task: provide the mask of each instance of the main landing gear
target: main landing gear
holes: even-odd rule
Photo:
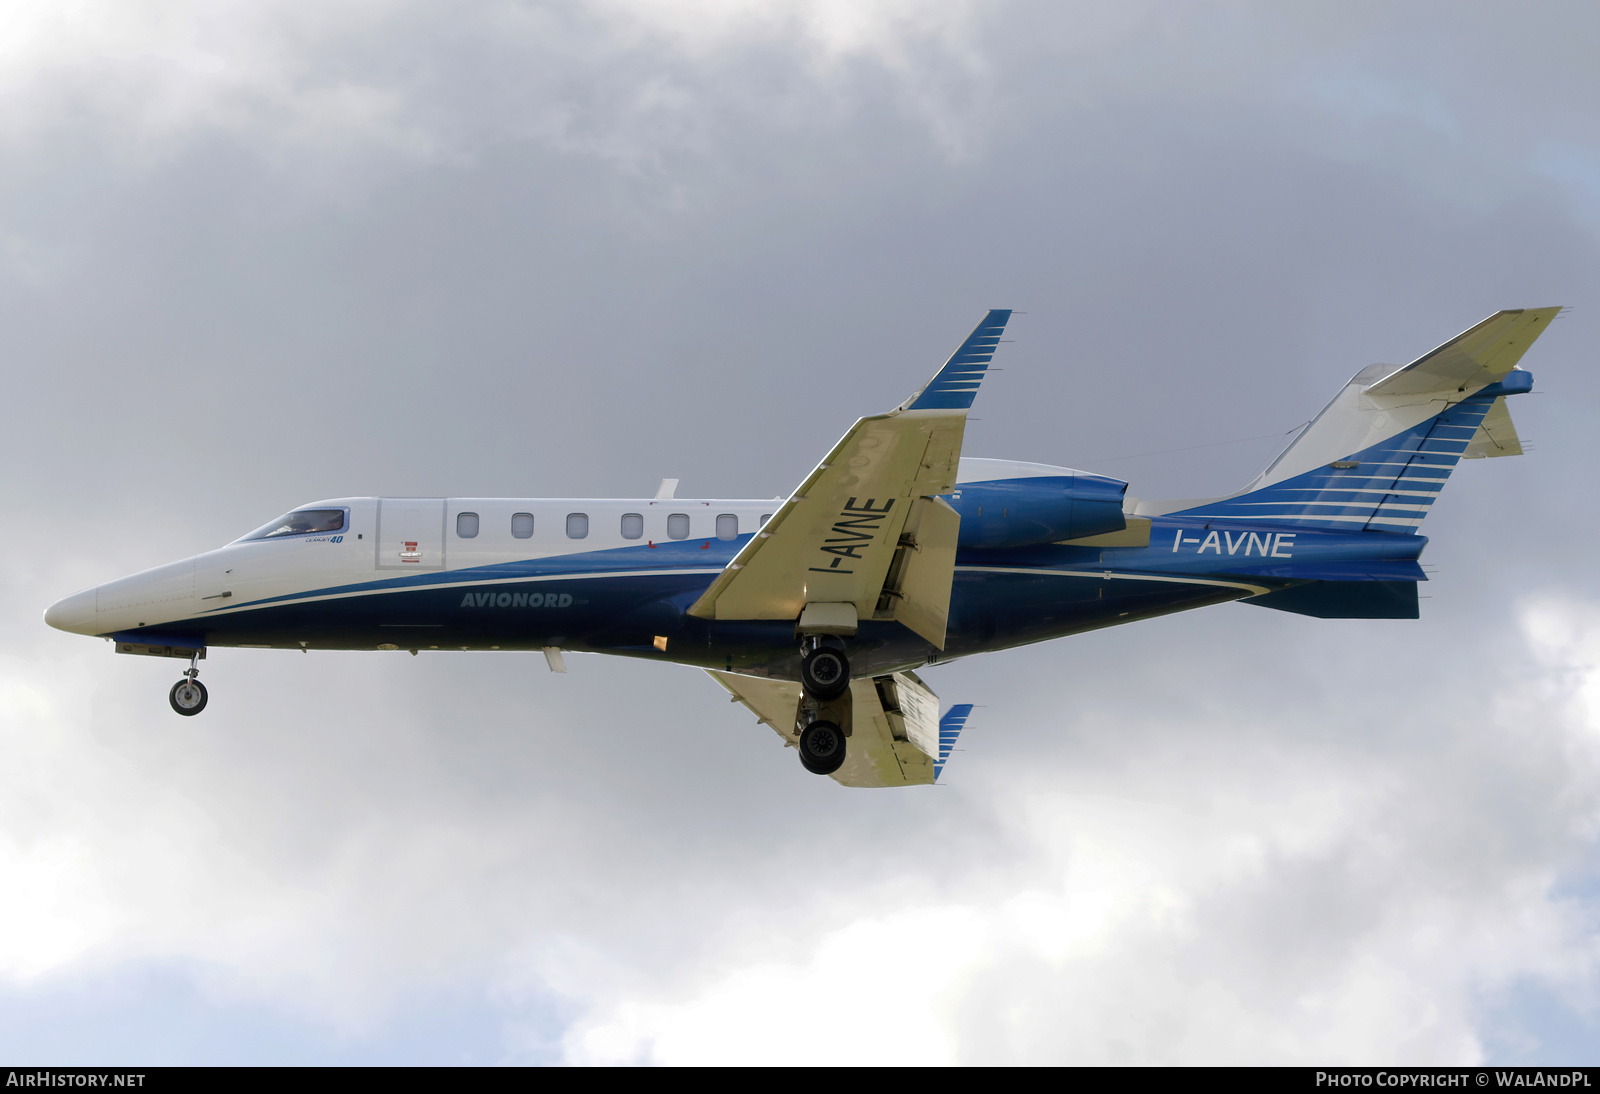
[[[850,676],[849,663],[842,649],[827,645],[819,645],[803,650],[800,671],[802,685],[808,694],[821,701],[830,701],[844,693],[849,688]]]
[[[846,742],[851,726],[850,667],[840,639],[829,636],[807,637],[802,649],[800,674],[803,693],[798,706],[796,724],[805,727],[799,731],[797,748],[802,764],[808,772],[821,775],[831,775],[843,765],[846,757]]]
[[[208,694],[205,686],[198,681],[199,672],[197,665],[199,654],[195,653],[191,657],[190,668],[183,673],[183,678],[169,690],[169,702],[173,710],[180,715],[193,716],[201,712],[207,704]]]
[[[819,720],[810,722],[800,734],[797,748],[803,767],[815,774],[828,775],[838,770],[843,763],[846,753],[845,735],[838,725],[829,721]]]

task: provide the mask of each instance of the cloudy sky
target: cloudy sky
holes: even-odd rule
[[[1600,214],[1600,15],[1591,4],[751,0],[29,2],[11,4],[0,30],[0,440],[9,565],[0,569],[0,1057],[31,1062],[1595,1063],[1600,1034],[1600,588],[1593,567]],[[1571,305],[1525,360],[1540,382],[1514,410],[1530,456],[1465,464],[1431,517],[1421,621],[1318,621],[1236,604],[941,667],[927,677],[945,701],[981,704],[940,789],[861,793],[813,777],[696,670],[576,655],[558,677],[537,656],[220,651],[204,666],[212,706],[191,722],[166,708],[174,668],[43,627],[43,607],[73,590],[221,544],[300,502],[338,495],[637,496],[676,476],[686,497],[785,494],[856,416],[890,408],[927,377],[990,306],[1021,309],[968,430],[966,454],[1061,463],[1126,478],[1143,498],[1214,494],[1239,486],[1359,367],[1410,360],[1499,308]]]

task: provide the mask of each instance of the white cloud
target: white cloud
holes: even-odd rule
[[[1590,748],[1600,743],[1600,613],[1585,605],[1566,601],[1542,600],[1528,606],[1521,622],[1535,653],[1548,673],[1547,682],[1553,700],[1567,705],[1567,713],[1573,724],[1583,727],[1591,737],[1586,743]]]
[[[1559,754],[1578,748],[1584,762],[1551,807],[1552,839],[1509,856],[1462,845],[1453,829],[1519,823],[1473,785],[1486,773],[1444,774],[1459,757],[1371,757],[1367,740],[1343,748],[1282,739],[1282,727],[1193,718],[1178,739],[1151,727],[1101,726],[1162,751],[1117,750],[1117,767],[1063,778],[1053,763],[995,771],[977,796],[996,811],[992,864],[979,860],[908,862],[909,845],[885,845],[893,866],[924,879],[920,893],[886,885],[759,917],[688,978],[663,982],[574,972],[570,960],[535,965],[551,986],[587,1002],[590,1009],[565,1035],[570,1062],[1057,1063],[1478,1063],[1485,1057],[1485,1002],[1525,980],[1581,989],[1600,973],[1595,927],[1582,903],[1562,895],[1587,833],[1560,829],[1594,807],[1600,787],[1592,710],[1572,719],[1567,707],[1600,698],[1600,631],[1588,606],[1545,604],[1526,613],[1526,631],[1541,671],[1496,687],[1494,724],[1473,727],[1495,749],[1519,749],[1520,727],[1532,720]],[[1557,771],[1549,751],[1523,774],[1531,794]],[[1415,702],[1462,717],[1457,699],[1430,695]],[[800,952],[774,960],[760,939],[776,936]],[[1429,743],[1454,754],[1444,736]]]
[[[565,149],[635,159],[694,136],[708,109],[741,112],[757,102],[782,103],[783,91],[730,84],[712,67],[737,56],[766,54],[822,80],[838,65],[863,60],[907,83],[910,104],[928,100],[937,81],[921,71],[952,58],[972,82],[983,68],[970,39],[977,5],[963,2],[930,5],[896,1],[754,3],[707,0],[599,0],[529,4],[490,2],[445,6],[390,0],[313,5],[257,0],[216,3],[79,1],[75,3],[12,5],[0,44],[0,133],[23,146],[88,123],[109,149],[131,162],[162,159],[192,138],[224,133],[271,157],[295,152],[350,153],[349,145],[419,159],[460,158],[485,141],[534,137]]]
[[[300,99],[311,48],[331,37],[361,31],[392,5],[332,5],[315,7],[250,0],[223,4],[146,2],[120,3],[80,0],[76,3],[12,5],[0,53],[0,99],[8,104],[6,127],[13,136],[29,136],[88,117],[132,130],[134,140],[157,140],[193,130],[238,125],[258,111],[305,116],[314,103]]]

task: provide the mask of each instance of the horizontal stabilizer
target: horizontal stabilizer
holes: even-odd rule
[[[1417,585],[1415,581],[1319,581],[1246,599],[1238,602],[1319,618],[1384,619],[1415,619],[1419,617]]]
[[[1515,366],[1529,347],[1561,310],[1558,306],[1501,311],[1407,365],[1395,370],[1366,389],[1366,396],[1399,396],[1446,392],[1469,394],[1482,387],[1500,380]]]

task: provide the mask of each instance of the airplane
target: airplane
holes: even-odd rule
[[[860,418],[784,500],[679,499],[669,478],[651,499],[557,499],[350,497],[308,503],[220,548],[70,595],[45,611],[50,627],[111,640],[117,653],[189,660],[168,701],[178,715],[195,716],[209,701],[197,665],[210,648],[409,651],[542,650],[552,671],[565,672],[564,651],[612,654],[700,667],[797,753],[804,769],[852,787],[927,785],[938,779],[973,706],[959,703],[946,713],[917,670],[965,657],[1231,601],[1321,618],[1416,619],[1423,520],[1459,460],[1522,453],[1505,401],[1533,386],[1518,361],[1561,308],[1503,310],[1405,366],[1375,365],[1358,372],[1253,482],[1224,497],[1163,502],[1128,497],[1126,481],[1060,466],[962,456],[964,424],[1012,312],[992,309],[926,385],[889,412]]]

